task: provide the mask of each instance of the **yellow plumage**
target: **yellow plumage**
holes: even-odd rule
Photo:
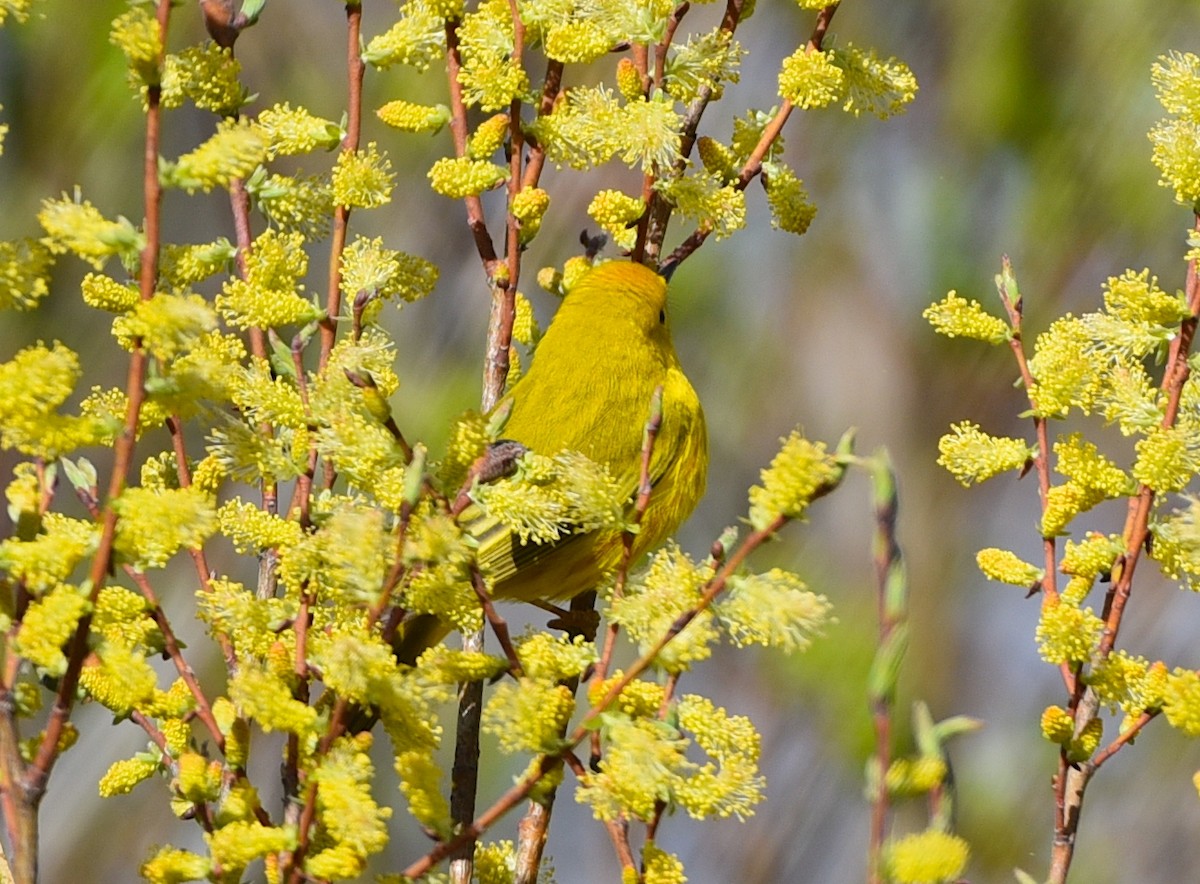
[[[577,451],[605,466],[625,491],[631,511],[640,476],[644,430],[655,388],[663,386],[661,426],[651,454],[650,476],[653,489],[633,545],[634,560],[669,536],[696,506],[704,491],[708,458],[706,428],[699,399],[679,364],[667,322],[667,283],[662,277],[643,265],[613,260],[587,271],[568,292],[536,350],[531,368],[507,394],[513,409],[502,434],[541,454],[553,455],[565,449]],[[619,530],[569,534],[553,544],[520,543],[509,532],[491,532],[482,540],[478,558],[496,599],[565,600],[592,587],[620,563],[623,539]],[[401,659],[411,659],[444,635],[446,628],[420,616],[403,629]]]

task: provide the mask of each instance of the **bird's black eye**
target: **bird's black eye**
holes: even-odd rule
[[[660,309],[659,316],[659,320],[660,324],[665,324],[666,318],[665,310]]]

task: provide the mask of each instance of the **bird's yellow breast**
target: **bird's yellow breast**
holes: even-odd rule
[[[707,463],[707,435],[699,399],[679,364],[666,321],[666,282],[644,265],[611,261],[589,271],[567,295],[537,348],[530,370],[510,391],[511,412],[503,434],[539,453],[551,456],[565,449],[577,451],[605,466],[626,492],[631,508],[640,475],[644,431],[656,387],[663,387],[663,419],[652,453],[650,474],[653,490],[632,550],[637,557],[663,540],[690,514],[704,492]],[[623,551],[620,531],[571,534],[555,544],[520,544],[510,536],[499,542],[493,536],[481,550],[497,598],[563,599],[589,588],[618,565]]]

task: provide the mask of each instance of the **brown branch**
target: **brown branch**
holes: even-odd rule
[[[122,570],[138,588],[151,607],[151,615],[164,639],[164,650],[172,661],[177,671],[197,703],[196,714],[205,725],[217,746],[224,751],[224,738],[193,670],[182,653],[182,648],[158,599],[146,575],[127,563],[122,565]],[[102,518],[102,513],[94,497],[78,488],[77,495],[94,519]],[[180,479],[182,487],[190,486],[185,467]],[[222,635],[222,646],[227,648],[228,638]],[[191,550],[194,560],[199,551]],[[208,582],[205,578],[203,587],[208,588]]]
[[[685,0],[674,9],[668,20],[664,35],[656,47],[655,54],[655,64],[654,81],[660,88],[665,86],[665,66],[667,55],[675,34],[683,18],[690,9],[690,2]]]
[[[503,617],[497,612],[481,572],[474,564],[471,568],[471,584],[482,609],[486,620],[490,626],[508,661],[510,674],[518,678],[523,674],[522,666],[513,646],[507,624]]]
[[[638,233],[632,256],[635,261],[652,266],[659,266],[662,246],[673,207],[654,187],[656,173],[648,172],[643,179],[642,197],[648,207],[638,223]],[[689,107],[681,127],[680,154],[670,171],[671,177],[678,178],[685,174],[690,156],[696,140],[699,123],[713,95],[712,87],[705,86]],[[720,29],[732,36],[740,22],[745,0],[727,0]]]
[[[622,557],[616,573],[613,594],[614,599],[623,595],[633,561],[633,544],[637,527],[641,524],[648,506],[653,487],[650,474],[654,444],[661,429],[663,386],[657,385],[652,395],[650,405],[650,415],[644,428],[637,495],[631,520],[632,528],[622,533]],[[594,687],[604,681],[607,676],[615,650],[619,629],[619,624],[611,623],[607,626],[602,653],[592,673],[590,684]],[[600,757],[600,735],[596,731],[592,736],[591,760],[594,765]]]
[[[176,474],[181,488],[191,487],[192,479],[186,451],[182,420],[176,414],[166,420],[167,427],[172,439],[176,465]],[[192,560],[201,589],[206,592],[211,591],[210,570],[203,547],[188,549],[188,555]],[[222,651],[222,657],[228,667],[235,665],[236,657],[232,643],[227,635],[220,633],[215,636]],[[85,505],[91,509],[95,506],[92,501],[81,496]],[[126,567],[126,574],[140,573]],[[98,515],[98,511],[93,511],[93,518]]]
[[[348,114],[346,132],[342,145],[342,153],[354,153],[359,149],[362,121],[362,91],[365,67],[361,54],[361,36],[362,10],[360,2],[347,2],[345,7],[347,23]],[[338,319],[341,309],[341,256],[346,244],[351,207],[340,205],[335,208],[329,264],[325,315],[320,322],[320,351],[319,368],[325,368],[335,343]]]
[[[25,772],[25,766],[21,758],[20,739],[17,723],[15,703],[11,691],[5,687],[0,693],[0,807],[3,811],[7,839],[13,853],[14,862],[13,869],[15,880],[21,884],[33,884],[37,875],[38,819],[37,804],[27,799],[21,786]]]
[[[476,811],[481,717],[484,686],[480,680],[460,684],[456,724],[455,754],[452,766],[450,803],[452,819],[463,835],[450,842],[443,856],[451,859],[451,881],[456,882],[470,882],[473,866],[474,845],[478,835],[470,833],[472,819]],[[483,634],[481,630],[463,637],[463,649],[467,651],[481,651],[483,647]]]
[[[252,248],[252,232],[250,218],[250,197],[243,179],[238,178],[231,182],[229,193],[234,225],[236,247],[235,258],[239,275],[243,280],[248,278],[247,261]],[[263,329],[257,326],[250,326],[248,333],[252,355],[259,359],[267,359],[266,337]]]
[[[248,279],[248,259],[253,247],[250,214],[250,197],[242,178],[232,180],[229,192],[234,225],[238,274],[242,280]],[[257,596],[262,599],[275,596],[277,556],[274,550],[268,550],[261,556],[257,586]],[[278,515],[278,484],[273,480],[264,480],[261,485],[262,510],[273,515]],[[267,336],[263,329],[252,325],[248,330],[251,352],[255,359],[268,359]],[[220,634],[219,638],[227,668],[232,669],[236,664],[236,657],[228,637]],[[268,423],[257,428],[266,438],[274,431]],[[304,383],[303,366],[298,370],[298,383]],[[209,588],[205,575],[202,579],[205,589]]]
[[[604,824],[612,842],[623,872],[632,869],[636,869],[637,864],[628,838],[628,827],[625,823],[607,819]],[[568,751],[563,754],[564,761],[569,768],[581,781],[587,776],[587,772],[580,760],[573,752]]]
[[[480,196],[474,195],[464,198],[468,223],[491,290],[491,303],[480,405],[485,414],[492,411],[502,396],[509,372],[516,290],[520,269],[519,226],[511,211],[511,202],[522,186],[521,104],[514,100],[510,107],[510,131],[511,145],[508,191],[510,211],[506,214],[505,264],[502,268],[487,227]],[[470,681],[460,686],[451,792],[451,815],[456,825],[466,826],[475,814],[483,683]],[[462,68],[457,21],[446,22],[447,69],[451,114],[450,126],[456,157],[467,156],[468,127],[466,103],[459,78]],[[447,853],[451,858],[451,881],[458,882],[471,880],[474,838],[464,838]],[[514,2],[509,5],[514,22],[514,58],[520,58],[525,33]],[[549,67],[543,95],[557,94],[557,83],[562,67]],[[482,629],[463,637],[464,650],[483,650]],[[503,646],[506,632],[494,610],[488,616]],[[480,580],[472,582],[487,612],[487,594]],[[539,148],[537,166],[530,172],[535,183],[544,157]],[[504,649],[512,661],[516,658],[509,642]]]
[[[457,158],[467,156],[468,125],[466,105],[461,84],[458,79],[462,66],[457,20],[448,20],[445,27],[447,50],[446,54],[451,118],[449,125]],[[477,252],[484,265],[485,273],[490,280],[496,276],[498,259],[493,242],[488,231],[481,198],[476,194],[464,198],[467,214],[468,225],[473,236]]]
[[[1154,716],[1144,712],[1129,734],[1124,734],[1107,747],[1089,764],[1074,766],[1067,763],[1065,751],[1061,754],[1058,774],[1055,778],[1055,829],[1048,884],[1064,884],[1072,862],[1082,805],[1088,784],[1097,769],[1125,745]],[[1132,588],[1134,573],[1149,535],[1149,520],[1155,498],[1154,490],[1142,484],[1130,502],[1123,532],[1125,550],[1113,569],[1113,584],[1106,599],[1104,613],[1105,627],[1096,652],[1096,659],[1105,659],[1112,653]],[[1183,388],[1190,372],[1187,362],[1197,325],[1197,315],[1200,311],[1200,281],[1195,260],[1188,265],[1185,289],[1190,316],[1181,323],[1179,333],[1171,341],[1160,389],[1168,399],[1161,425],[1164,429],[1173,427],[1177,420]],[[1076,736],[1098,714],[1099,700],[1094,691],[1083,687],[1079,678],[1072,696]],[[1194,217],[1194,229],[1200,229],[1200,214]]]
[[[310,842],[312,825],[315,819],[318,787],[316,782],[305,778],[300,767],[300,748],[297,734],[289,734],[283,771],[287,808],[284,818],[289,822],[294,822],[297,828],[297,847],[284,855],[281,862],[281,877],[285,873],[290,884],[297,884],[306,879],[302,867]],[[293,626],[296,636],[296,649],[293,666],[297,679],[295,698],[305,703],[309,699],[308,680],[311,674],[307,659],[307,644],[311,599],[309,589],[306,584],[300,591],[300,603]],[[320,752],[328,753],[331,742],[328,733],[318,748]],[[303,801],[297,800],[303,783]]]
[[[1033,417],[1038,453],[1033,463],[1038,479],[1039,496],[1043,514],[1046,508],[1051,485],[1050,450],[1048,423],[1045,417],[1041,416],[1034,392],[1036,380],[1032,375],[1023,344],[1023,299],[1019,294],[1009,291],[1007,281],[1014,278],[1010,259],[1005,255],[1002,259],[1002,272],[998,286],[998,293],[1008,316],[1012,333],[1009,337],[1009,343],[1019,370]],[[1056,601],[1058,597],[1056,578],[1057,569],[1055,537],[1043,537],[1044,573],[1042,581],[1043,603]],[[1074,682],[1065,667],[1062,672],[1069,691],[1073,690]]]
[[[143,595],[151,606],[151,614],[163,637],[165,650],[196,703],[196,715],[204,725],[217,748],[223,753],[225,748],[225,738],[216,720],[209,703],[190,664],[183,655],[181,646],[157,597],[145,576],[139,573],[134,579]]]
[[[1120,575],[1114,574],[1111,604],[1105,618],[1105,628],[1098,651],[1100,657],[1106,657],[1113,649],[1126,605],[1131,592],[1134,572],[1149,535],[1148,525],[1155,494],[1152,488],[1140,485],[1135,504],[1129,511],[1123,533],[1125,552],[1121,562]],[[1200,279],[1197,272],[1196,261],[1191,261],[1188,266],[1185,288],[1190,316],[1181,323],[1179,333],[1172,339],[1160,389],[1168,397],[1161,424],[1164,429],[1173,427],[1177,420],[1184,386],[1190,374],[1188,358],[1197,327],[1197,315],[1200,311]],[[1196,215],[1194,228],[1200,231],[1200,215]]]
[[[765,127],[759,140],[744,164],[733,186],[738,190],[744,190],[754,178],[761,174],[763,163],[771,147],[775,143],[795,107],[790,100],[784,99],[779,109]],[[676,267],[699,248],[707,240],[713,228],[701,226],[692,232],[661,264],[664,269]],[[820,52],[831,21],[839,6],[835,3],[824,7],[818,14],[817,20],[806,46],[806,53]],[[687,117],[684,129],[690,136],[684,143],[686,147],[682,154],[685,158],[689,155],[695,139],[695,134],[704,106],[694,104]],[[704,105],[711,98],[711,94],[702,94]],[[731,19],[727,10],[726,21]]]
[[[1125,746],[1130,744],[1148,723],[1158,716],[1159,710],[1153,711],[1143,711],[1137,720],[1106,747],[1095,755],[1090,761],[1090,766],[1093,771],[1097,770]]]
[[[537,109],[537,117],[546,116],[552,112],[556,101],[562,90],[563,63],[552,59],[548,61],[541,97]],[[545,149],[537,142],[530,142],[531,149],[526,165],[522,183],[523,187],[537,187],[545,162]]]
[[[98,544],[89,571],[89,601],[93,606],[110,570],[118,514],[112,506],[123,490],[131,470],[141,407],[145,397],[146,354],[139,339],[135,339],[127,373],[125,391],[128,403],[123,427],[115,442],[115,454]],[[88,650],[87,643],[92,617],[90,613],[81,617],[68,647],[67,664],[44,732],[33,761],[22,781],[23,799],[37,807],[59,753],[58,747],[64,727],[73,707],[81,669]],[[161,86],[152,83],[147,89],[147,111],[143,169],[143,183],[146,243],[140,256],[139,283],[140,298],[144,301],[151,299],[156,289],[161,230],[161,188],[158,177],[158,166],[161,120]],[[158,0],[157,18],[164,46],[166,41],[170,9],[169,0]],[[163,58],[160,54],[158,67],[161,71]]]

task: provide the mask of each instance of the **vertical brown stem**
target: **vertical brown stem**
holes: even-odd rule
[[[346,133],[342,146],[343,152],[355,152],[359,149],[362,111],[362,88],[365,68],[360,49],[362,10],[360,3],[349,1],[346,5],[347,29],[348,110]],[[346,242],[351,211],[350,206],[336,206],[334,215],[326,297],[326,315],[321,324],[321,344],[320,367],[325,367],[336,339],[337,317],[341,309],[341,275],[340,258]]]
[[[32,763],[21,772],[20,782],[7,780],[20,768],[7,754],[17,748],[10,743],[17,735],[10,695],[0,713],[4,720],[0,728],[0,752],[4,752],[5,793],[18,805],[15,823],[19,830],[12,842],[16,854],[14,872],[17,884],[33,884],[37,879],[37,812],[50,775],[59,755],[59,744],[72,709],[87,646],[91,617],[88,613],[80,618],[67,650],[67,664],[41,740]],[[115,442],[114,462],[103,513],[100,538],[89,570],[90,602],[94,605],[110,568],[117,518],[113,505],[123,490],[132,466],[138,421],[145,394],[144,386],[147,358],[139,339],[135,340],[130,359],[125,390],[128,403],[123,427]],[[147,87],[147,112],[143,164],[145,246],[140,257],[139,287],[141,300],[149,300],[154,295],[157,279],[162,194],[158,178],[161,87],[156,83]],[[169,0],[159,0],[156,12],[163,47],[166,42],[170,10]],[[160,46],[159,71],[164,62]]]
[[[1113,651],[1125,609],[1131,594],[1134,572],[1149,535],[1148,525],[1155,497],[1154,490],[1142,485],[1130,503],[1123,532],[1125,551],[1114,570],[1114,585],[1106,600],[1104,612],[1105,626],[1096,654],[1097,659],[1107,658]],[[1073,858],[1082,806],[1087,787],[1098,766],[1096,762],[1072,764],[1066,760],[1065,750],[1060,754],[1059,769],[1054,781],[1055,797],[1055,829],[1047,884],[1065,884]],[[1183,388],[1190,373],[1188,358],[1197,327],[1197,314],[1200,310],[1200,283],[1195,262],[1188,264],[1185,291],[1191,316],[1183,321],[1178,335],[1172,340],[1160,388],[1167,398],[1162,425],[1166,429],[1174,426],[1177,420]],[[1076,736],[1097,714],[1099,702],[1094,691],[1085,688],[1080,678],[1072,697]],[[1123,746],[1126,742],[1115,742],[1103,755],[1104,761]],[[1194,229],[1200,229],[1200,214],[1194,218]]]

